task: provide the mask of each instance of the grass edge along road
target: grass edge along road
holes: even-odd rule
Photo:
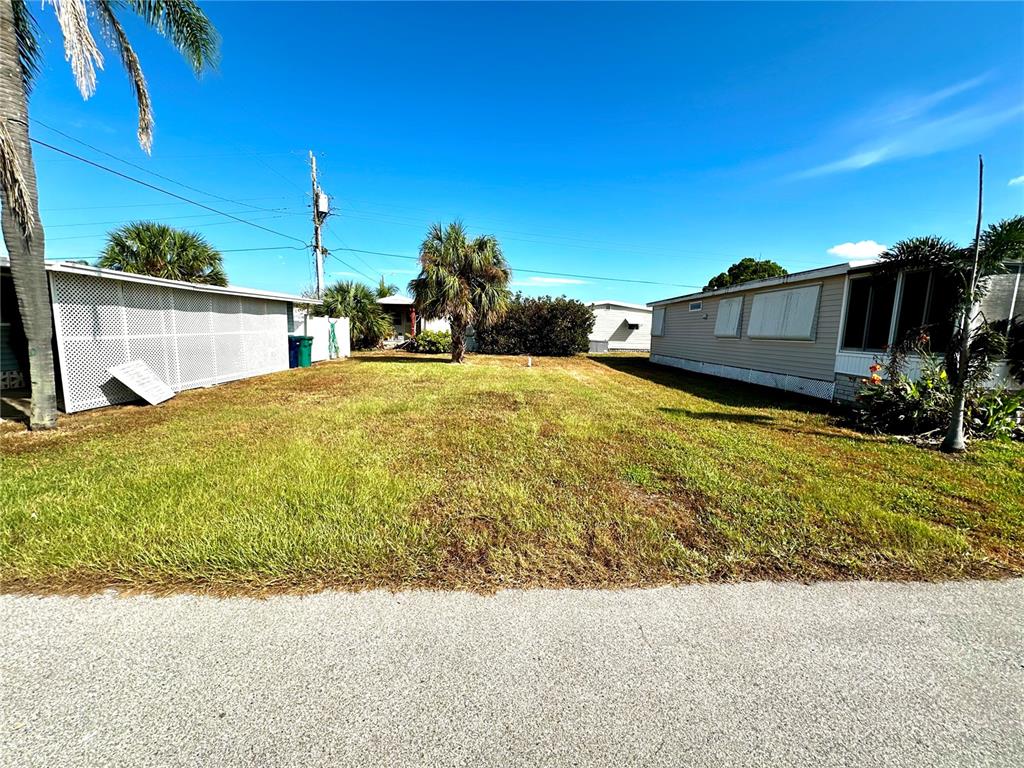
[[[1010,576],[1024,573],[1024,445],[1005,443],[978,444],[960,458],[846,430],[819,405],[776,392],[652,365],[642,357],[618,355],[537,360],[531,369],[518,358],[474,356],[462,367],[427,356],[372,354],[181,394],[158,407],[124,406],[66,416],[58,432],[30,434],[9,423],[0,432],[0,587],[8,591],[87,591],[110,586],[158,592],[183,589],[226,593],[378,587],[495,589],[516,586],[626,586],[761,579],[933,579]]]

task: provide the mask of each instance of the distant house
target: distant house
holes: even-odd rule
[[[953,329],[948,321],[950,286],[932,271],[907,271],[894,275],[881,273],[873,261],[843,263],[716,290],[703,291],[653,302],[651,360],[656,363],[800,393],[828,400],[851,400],[876,359],[884,358],[885,350],[911,329],[928,325],[933,352],[943,351]],[[1008,273],[992,277],[992,288],[981,309],[989,322],[1024,314],[1024,282],[1021,264],[1013,264]],[[996,368],[992,383],[1012,385],[1005,364]]]
[[[141,358],[176,392],[288,369],[288,336],[295,304],[317,304],[321,302],[294,295],[229,286],[221,287],[162,279],[68,262],[48,262],[46,266],[54,324],[55,360],[60,405],[66,413],[137,400],[137,396],[109,374],[108,368]],[[29,385],[26,343],[7,258],[0,258],[0,360],[3,364],[2,389],[26,390]]]
[[[590,303],[595,319],[594,327],[589,337],[589,352],[594,353],[614,351],[649,351],[651,341],[651,324],[652,310],[649,306],[611,300],[602,300]]]
[[[380,298],[378,302],[389,316],[393,326],[393,333],[390,339],[385,340],[385,346],[395,346],[413,337],[417,333],[423,330],[436,331],[450,331],[450,323],[445,319],[425,321],[422,317],[417,315],[412,298],[400,294],[396,294],[391,296]]]

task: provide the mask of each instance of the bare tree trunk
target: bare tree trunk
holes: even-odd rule
[[[966,451],[964,428],[967,388],[967,378],[970,349],[970,336],[978,274],[982,217],[983,183],[983,158],[979,154],[979,190],[973,265],[966,288],[965,306],[960,321],[960,350],[957,362],[957,376],[953,394],[953,408],[949,428],[940,449],[950,453]]]
[[[28,132],[28,103],[19,61],[11,0],[0,0],[0,115],[15,151],[20,169],[21,179],[14,179],[15,173],[4,173],[7,178],[21,184],[35,223],[29,238],[15,214],[15,204],[6,185],[0,183],[0,198],[3,236],[9,257],[19,310],[27,342],[31,385],[31,404],[30,427],[34,429],[53,428],[56,423],[56,399],[52,342],[52,313],[44,263],[44,237],[39,218],[36,178]]]
[[[467,324],[460,318],[453,317],[451,321],[452,343],[452,349],[451,362],[460,364],[464,362],[466,346],[465,335],[466,337]]]

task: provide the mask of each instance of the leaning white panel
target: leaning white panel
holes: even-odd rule
[[[64,410],[71,412],[137,400],[136,394],[109,375],[108,368],[142,358],[173,390],[177,391],[287,369],[287,301],[213,293],[192,287],[184,288],[61,271],[49,271]]]

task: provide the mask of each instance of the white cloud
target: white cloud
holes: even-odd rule
[[[587,281],[573,278],[551,277],[531,276],[523,280],[518,280],[512,281],[511,285],[519,287],[562,285],[585,285]]]
[[[832,247],[826,251],[830,254],[851,259],[864,259],[874,257],[887,250],[888,246],[879,243],[873,240],[863,240],[856,242],[848,242],[839,244]]]
[[[1024,112],[1024,104],[989,100],[937,115],[936,108],[953,98],[973,90],[990,78],[986,74],[928,94],[908,97],[894,103],[879,105],[848,121],[845,128],[832,140],[850,147],[836,159],[813,166],[791,175],[789,179],[802,179],[858,170],[902,158],[923,157],[973,143],[1003,125],[1019,118]]]
[[[1024,184],[1024,175],[1019,176],[1009,180],[1008,185],[1011,186],[1021,185]]]

